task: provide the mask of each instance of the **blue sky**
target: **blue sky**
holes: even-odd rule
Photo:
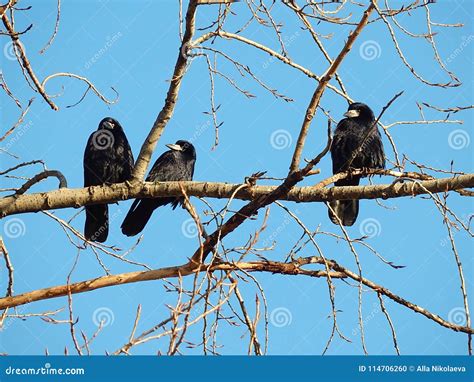
[[[112,86],[121,94],[118,104],[107,106],[90,93],[77,107],[65,108],[79,100],[85,89],[84,84],[72,79],[54,79],[46,86],[49,94],[62,93],[55,101],[61,110],[54,113],[38,95],[22,127],[1,145],[25,161],[42,158],[50,169],[62,170],[71,187],[82,187],[82,155],[87,138],[104,116],[113,116],[121,122],[136,156],[163,103],[179,46],[176,0],[134,2],[118,1],[70,1],[62,4],[60,30],[52,46],[42,55],[38,54],[53,30],[56,8],[54,1],[34,4],[31,10],[17,15],[17,30],[35,24],[22,40],[39,79],[56,72],[71,72],[88,77],[107,97],[113,98]],[[249,100],[220,79],[216,79],[216,103],[221,105],[218,116],[221,122],[219,146],[213,151],[214,132],[209,115],[209,80],[204,59],[195,57],[183,82],[175,112],[157,146],[153,161],[166,149],[163,144],[192,138],[198,154],[194,180],[240,183],[255,171],[267,171],[270,176],[285,177],[303,117],[316,83],[299,72],[238,42],[217,41],[215,46],[248,65],[267,84],[295,100],[290,103],[279,100],[247,78],[241,78],[230,65],[220,61],[219,69],[236,77],[239,84],[257,96]],[[352,237],[360,237],[364,222],[375,224],[375,235],[367,241],[389,260],[407,267],[394,271],[362,247],[358,247],[364,275],[405,298],[461,325],[462,302],[456,265],[447,240],[447,231],[432,201],[419,197],[387,200],[382,208],[373,201],[362,201],[358,222],[347,230]],[[383,23],[370,24],[361,34],[339,71],[351,96],[370,105],[376,114],[400,89],[406,92],[383,116],[383,123],[419,119],[417,100],[444,107],[472,104],[473,11],[471,1],[449,0],[431,5],[432,19],[440,23],[464,23],[462,28],[435,28],[440,56],[464,84],[452,89],[431,88],[416,81],[398,57]],[[331,330],[329,299],[325,279],[256,274],[266,292],[270,313],[284,312],[286,325],[271,322],[269,354],[321,354]],[[15,294],[64,283],[77,253],[58,224],[40,213],[10,217],[2,220],[2,233],[15,268]],[[91,346],[94,355],[115,350],[127,341],[138,303],[142,304],[142,318],[137,332],[152,326],[166,315],[165,303],[174,304],[176,296],[165,293],[162,280],[109,288],[74,296],[74,309],[79,318],[78,327],[90,335],[96,328],[93,318],[99,308],[112,312],[113,320]],[[473,172],[472,110],[450,116],[464,120],[464,124],[399,125],[390,129],[399,152],[423,164],[448,169],[452,160],[457,171]],[[190,218],[184,210],[163,208],[155,212],[131,258],[156,268],[184,263],[196,248],[197,239],[184,236],[182,226]],[[393,320],[402,354],[466,354],[466,336],[449,331],[389,300],[384,301]],[[0,351],[15,354],[43,354],[46,347],[52,355],[72,347],[68,325],[49,325],[35,318],[24,321],[11,319],[1,333]],[[320,75],[328,64],[292,15],[281,6],[275,6],[274,18],[284,23],[282,35],[292,59]],[[357,321],[357,287],[337,281],[336,298],[340,328],[353,343],[335,339],[328,354],[362,354]],[[362,296],[367,348],[370,354],[394,354],[390,332],[373,292]],[[301,233],[299,227],[275,204],[261,242],[276,240],[275,250],[266,255],[271,260],[283,260]],[[432,50],[423,39],[412,39],[396,31],[408,60],[428,81],[443,82],[449,80],[434,61]],[[3,36],[2,70],[13,92],[25,105],[32,96],[15,61],[8,58],[8,40]],[[287,204],[312,229],[341,233],[329,221],[324,204]],[[318,234],[317,239],[326,256],[355,271],[356,265],[346,243]],[[108,243],[127,249],[136,241],[120,234],[119,226],[132,201],[111,206],[112,223]],[[325,145],[326,120],[318,110],[303,154],[312,159]],[[318,33],[334,35],[323,40],[331,57],[336,57],[352,27],[317,24]],[[244,328],[220,328],[221,354],[244,354],[248,346],[240,339]],[[72,281],[91,279],[104,274],[90,250],[82,252]],[[455,236],[467,279],[468,291],[472,293],[472,241],[461,231]],[[262,222],[262,212],[254,222],[248,222],[225,240],[228,247],[242,245]],[[321,105],[338,121],[347,108],[345,101],[327,89]],[[243,35],[278,50],[278,43],[272,30],[253,25]],[[19,309],[20,314],[67,307],[66,297],[29,304]],[[423,11],[400,17],[399,21],[413,33],[424,33]],[[449,198],[451,207],[465,220],[473,211],[472,201],[453,194]],[[2,94],[2,126],[10,126],[19,114],[14,104]],[[249,16],[244,4],[233,6],[237,16],[230,18],[227,31],[234,31]],[[135,348],[135,354],[152,354],[167,350],[167,342],[152,342]],[[302,182],[309,185],[330,176],[330,161],[327,156],[320,164],[321,173]],[[198,27],[206,27],[213,18],[215,8],[202,6],[198,13]],[[105,257],[104,261],[114,274],[140,269]],[[19,237],[8,237],[4,227],[12,218],[21,218],[22,230]],[[58,186],[54,179],[38,184],[32,191],[50,190]],[[248,300],[253,302],[256,291],[252,284],[240,286]],[[1,153],[1,169],[15,165],[19,161]],[[426,109],[426,119],[442,119],[444,114]],[[70,209],[56,212],[61,218],[70,218],[78,211]],[[40,169],[27,168],[15,174],[29,177]],[[84,213],[74,220],[74,226],[82,230]],[[193,200],[201,215],[206,207],[201,201]],[[199,330],[191,330],[189,339],[199,341]],[[309,245],[300,254],[308,257],[315,253]],[[462,140],[461,146],[452,143],[454,131]],[[387,157],[393,161],[393,155],[384,136]],[[1,290],[6,288],[6,272],[2,269]],[[280,145],[275,143],[275,131],[282,131]],[[207,199],[217,208],[225,202]],[[200,349],[186,349],[187,354],[199,354]],[[231,208],[236,209],[244,202],[234,201]],[[354,7],[356,21],[362,12]],[[373,182],[382,183],[390,180],[377,178]],[[67,319],[66,311],[58,318]]]

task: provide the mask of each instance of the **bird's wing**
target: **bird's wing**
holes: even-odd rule
[[[130,145],[126,136],[123,131],[118,131],[115,133],[116,145],[115,149],[117,165],[119,168],[120,172],[115,180],[117,182],[122,182],[131,178],[132,173],[134,165],[134,160],[132,151]]]
[[[357,130],[357,128],[350,119],[343,119],[338,124],[336,128],[331,148],[331,154],[333,165],[333,173],[336,173],[347,170],[349,162],[355,150],[357,150],[360,139]]]
[[[166,151],[156,160],[147,178],[147,181],[153,181],[151,182],[162,181],[172,181],[183,180],[183,176],[184,164],[177,158],[177,154],[173,151]]]
[[[105,176],[103,163],[101,159],[101,155],[100,151],[95,148],[93,144],[93,134],[91,134],[86,145],[83,162],[84,170],[84,185],[85,187],[102,184]]]
[[[366,167],[376,168],[385,168],[385,157],[383,145],[381,136],[379,130],[375,127],[374,132],[368,146],[368,152],[370,155],[369,161],[370,165]]]
[[[331,149],[331,153],[333,164],[333,173],[337,173],[348,169],[350,163],[353,168],[385,168],[385,159],[382,141],[379,131],[376,126],[363,124],[357,122],[349,119],[342,119],[339,123],[336,129]],[[368,135],[368,129],[373,129]]]

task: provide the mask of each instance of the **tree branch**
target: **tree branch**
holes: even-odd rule
[[[187,195],[222,199],[229,199],[240,188],[234,197],[241,200],[254,200],[268,195],[276,190],[279,186],[252,186],[237,184],[206,182],[164,182],[154,183],[146,182],[137,184],[123,183],[74,189],[64,188],[47,192],[4,197],[0,201],[0,218],[16,214],[66,208],[78,208],[86,205],[108,203],[140,197],[182,196],[182,189]],[[297,202],[322,202],[334,200],[355,199],[374,199],[379,198],[386,199],[420,195],[429,193],[437,193],[474,187],[474,174],[467,174],[455,177],[443,178],[421,181],[412,181],[402,178],[403,182],[398,181],[391,184],[322,188],[318,185],[314,186],[296,187],[278,196],[277,200],[285,200]]]
[[[374,291],[383,295],[417,313],[421,314],[442,326],[458,332],[474,333],[474,329],[464,326],[453,324],[417,305],[395,294],[386,288],[356,274],[332,260],[328,260],[317,256],[296,259],[293,263],[271,261],[241,262],[235,263],[229,262],[197,265],[192,262],[179,266],[162,268],[149,271],[141,271],[105,276],[85,281],[37,290],[19,295],[0,299],[0,309],[4,309],[30,303],[32,302],[86,292],[111,286],[167,278],[182,277],[201,272],[229,271],[268,272],[273,274],[296,275],[305,275],[311,277],[328,277],[328,272],[321,270],[306,270],[301,267],[308,264],[327,264],[331,270],[330,278],[349,278],[362,283]]]
[[[338,55],[321,78],[318,85],[308,106],[300,132],[298,138],[292,160],[290,167],[290,173],[295,171],[299,168],[300,159],[303,149],[308,131],[317,108],[327,85],[350,50],[351,50],[352,46],[364,27],[367,25],[370,15],[375,8],[376,0],[372,0],[370,5],[365,11],[359,23],[354,31],[350,33],[346,43]]]
[[[194,34],[196,13],[197,0],[190,0],[186,16],[186,27],[181,46],[179,50],[178,56],[170,83],[164,106],[159,113],[145,141],[142,146],[133,171],[133,178],[137,180],[142,180],[144,176],[154,150],[159,139],[168,122],[171,118],[176,104],[181,83],[187,67],[188,57],[187,52],[189,48]]]
[[[25,52],[24,48],[19,39],[18,35],[15,31],[13,26],[6,14],[4,13],[2,16],[2,21],[7,31],[16,50],[16,54],[18,55],[18,61],[23,67],[26,71],[33,82],[35,86],[36,90],[43,98],[53,110],[57,111],[59,107],[57,107],[46,93],[44,88],[38,79],[30,64]]]

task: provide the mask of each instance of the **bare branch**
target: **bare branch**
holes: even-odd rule
[[[136,184],[123,183],[76,189],[61,189],[48,192],[5,197],[0,200],[0,217],[27,212],[37,212],[47,210],[65,208],[76,208],[91,204],[102,203],[111,203],[116,201],[144,197],[181,196],[183,188],[189,196],[197,196],[224,199],[230,198],[239,189],[235,195],[235,199],[256,201],[260,198],[265,198],[265,204],[269,204],[275,200],[286,200],[298,202],[321,202],[333,200],[354,199],[373,199],[380,198],[385,199],[421,195],[428,192],[437,193],[474,187],[474,173],[459,176],[412,182],[398,182],[390,184],[359,186],[334,187],[329,189],[312,186],[289,188],[282,186],[249,186],[245,184],[238,184],[203,182],[164,182]],[[301,177],[301,172],[294,176]]]

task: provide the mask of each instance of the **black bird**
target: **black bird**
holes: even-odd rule
[[[333,165],[333,174],[346,171],[350,169],[360,169],[364,168],[379,169],[385,168],[385,157],[381,137],[375,122],[374,112],[365,104],[361,103],[352,103],[344,115],[346,117],[339,122],[336,128],[331,148],[331,154]],[[337,216],[344,226],[352,226],[356,220],[359,210],[359,200],[336,200],[329,203],[334,212],[329,210],[329,217],[334,224],[338,224]],[[360,176],[350,176],[348,178],[335,182],[335,186],[357,186],[360,180]]]
[[[89,138],[85,149],[83,162],[84,170],[84,187],[90,186],[123,182],[130,179],[134,163],[133,155],[127,139],[122,127],[119,122],[112,118],[108,117],[101,121],[97,130]],[[107,239],[108,233],[108,204],[97,204],[86,206],[86,216],[84,234],[86,239],[99,242],[103,242]]]
[[[170,149],[162,154],[155,162],[146,180],[151,182],[172,181],[188,181],[192,180],[196,158],[196,152],[194,146],[188,142],[183,140],[179,140],[174,144],[165,145]],[[156,208],[172,203],[173,210],[179,204],[183,202],[183,197],[159,197],[157,198],[140,198],[135,200],[130,209],[121,226],[123,234],[127,236],[134,236],[142,231]]]

